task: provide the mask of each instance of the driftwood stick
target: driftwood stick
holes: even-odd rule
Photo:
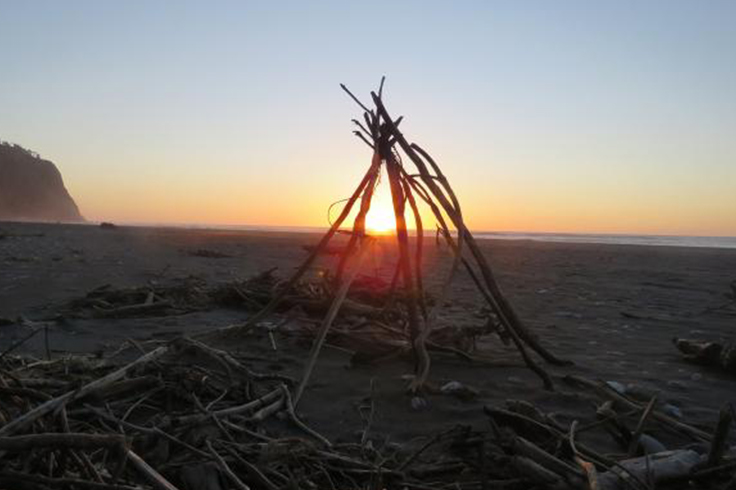
[[[344,269],[357,244],[357,241],[365,235],[365,223],[367,214],[369,211],[375,186],[380,172],[381,161],[378,152],[373,153],[371,168],[375,168],[375,173],[363,192],[361,199],[361,204],[353,225],[353,232],[341,256],[337,269],[335,279],[336,284],[340,284],[344,273]]]
[[[373,113],[364,112],[363,117],[367,127],[369,127],[371,130],[372,137],[374,141],[378,138],[378,119],[374,117]]]
[[[455,260],[461,262],[476,286],[493,310],[495,304],[485,286],[480,280],[470,264],[462,255],[462,250],[463,238],[459,234],[457,244],[453,239],[448,226],[440,210],[423,188],[420,183],[413,179],[407,179],[413,188],[431,209],[438,224],[438,233],[441,233],[443,237],[454,254]],[[449,287],[450,278],[444,287]],[[453,268],[457,265],[453,263]]]
[[[212,415],[218,417],[226,417],[236,415],[240,415],[244,413],[257,411],[272,403],[280,398],[282,393],[280,389],[276,388],[257,399],[251,401],[244,404],[226,408],[205,414],[196,414],[184,416],[175,419],[177,425],[183,425],[201,423],[205,422],[210,419]]]
[[[242,329],[248,329],[272,312],[281,302],[299,280],[303,276],[337,231],[343,222],[348,216],[353,206],[365,188],[371,181],[376,172],[373,164],[364,176],[361,182],[347,202],[339,216],[308,257],[280,291],[271,300],[263,309],[247,320],[244,324],[236,327]],[[229,331],[233,327],[228,327]]]
[[[568,479],[574,480],[582,478],[583,474],[580,470],[552,455],[535,444],[527,440],[522,437],[518,436],[513,443],[513,449],[514,453],[520,455],[528,457],[551,471]]]
[[[152,303],[145,302],[140,304],[128,305],[110,309],[95,308],[94,312],[94,316],[100,318],[112,318],[139,315],[143,315],[164,310],[172,306],[171,302],[163,301],[162,302]]]
[[[417,144],[412,143],[410,147],[418,152],[430,165],[435,172],[436,180],[438,180],[451,200],[453,207],[460,217],[462,214],[460,203],[449,182],[439,167],[431,156]]]
[[[591,490],[598,490],[598,480],[597,471],[594,464],[591,463],[582,458],[576,446],[575,439],[576,428],[578,421],[574,419],[570,427],[569,440],[569,445],[573,453],[574,460],[583,471],[585,474],[587,480],[588,486]]]
[[[154,350],[132,362],[105,376],[89,383],[77,390],[71,391],[50,400],[40,405],[3,426],[0,430],[0,437],[4,436],[8,436],[27,427],[38,419],[52,412],[75,399],[82,398],[90,393],[101,389],[125,377],[128,372],[134,368],[159,358],[169,351],[169,346],[163,346]]]
[[[258,482],[268,490],[277,490],[280,488],[263,474],[264,473],[255,466],[240,456],[235,449],[227,445],[224,445],[225,450],[241,465],[245,468],[253,480]]]
[[[58,488],[66,488],[96,490],[140,490],[139,486],[132,487],[127,485],[111,484],[81,480],[74,478],[64,478],[48,477],[38,474],[22,473],[5,469],[0,471],[0,485],[4,488],[16,488],[15,485],[21,485],[31,483],[35,485],[31,488],[45,489]],[[29,488],[27,485],[20,488]]]
[[[147,463],[137,454],[131,450],[127,450],[127,458],[134,468],[146,478],[153,486],[159,490],[180,490],[172,484],[165,478]]]
[[[564,441],[568,439],[568,434],[556,428],[519,413],[495,407],[484,406],[484,411],[492,420],[505,418],[506,419],[524,423],[543,431],[559,440]],[[609,466],[613,464],[612,460],[577,442],[576,446],[581,454],[592,461],[603,466]]]
[[[386,77],[385,76],[382,76],[379,86],[378,93],[378,97],[381,98],[382,98],[383,89]]]
[[[582,468],[585,472],[588,479],[589,486],[591,490],[600,490],[598,474],[594,466],[580,457],[581,452],[577,448],[575,441],[576,428],[578,424],[578,420],[573,420],[570,428],[569,437],[569,445],[573,452],[576,461]],[[625,477],[618,473],[615,473],[619,480],[623,482],[634,490],[644,489],[649,490],[649,486],[645,483],[632,472],[625,467],[618,463],[613,461],[610,462],[604,461],[602,457],[597,457],[598,463],[605,467],[610,471],[611,467],[615,467],[627,474],[630,479]],[[639,486],[634,485],[635,481]]]
[[[449,292],[449,287],[456,273],[462,258],[463,253],[464,235],[461,230],[458,230],[457,250],[454,255],[453,263],[449,274],[441,290],[440,296],[436,304],[435,311],[440,308],[445,298]],[[411,146],[416,148],[432,166],[435,171],[437,177],[449,195],[454,207],[462,220],[462,213],[459,201],[446,178],[434,161],[426,152],[416,145]],[[406,182],[410,185],[415,181],[402,169],[402,173]],[[422,188],[423,193],[419,195],[426,201],[431,201],[429,194]],[[436,241],[439,241],[440,228],[438,226],[437,231]],[[478,283],[475,273],[471,270],[471,274],[476,283]],[[434,213],[442,215],[437,208],[438,213]],[[421,187],[417,181],[417,187]],[[448,227],[444,225],[445,230]],[[447,230],[448,235],[450,230]],[[428,326],[427,329],[432,328]]]
[[[279,411],[282,407],[284,403],[284,398],[280,397],[270,404],[264,407],[259,410],[252,416],[247,419],[248,421],[255,422],[261,422],[272,415]]]
[[[0,361],[5,356],[22,345],[43,330],[42,328],[37,328],[32,330],[28,335],[16,341],[0,354]]]
[[[372,114],[372,111],[367,108],[347,87],[343,84],[341,82],[340,87],[367,113]]]
[[[400,167],[389,148],[382,148],[383,156],[386,160],[386,166],[389,179],[396,222],[397,239],[399,250],[399,260],[405,293],[409,327],[415,360],[415,377],[411,384],[410,390],[416,392],[420,390],[425,382],[429,372],[430,364],[430,359],[424,344],[423,326],[417,311],[417,292],[412,272],[405,215],[404,193],[400,181]]]
[[[183,337],[178,341],[190,345],[199,350],[206,355],[214,359],[224,367],[229,377],[231,378],[231,368],[239,372],[249,379],[271,379],[288,380],[288,378],[282,375],[266,374],[257,373],[252,371],[237,360],[229,352],[212,347],[193,338],[187,337]]]
[[[355,264],[347,279],[341,284],[329,309],[319,329],[317,336],[314,341],[301,381],[294,396],[294,405],[297,406],[311,375],[328,332],[333,322],[337,315],[350,287],[362,265],[368,249],[370,239],[366,237],[361,240],[358,253]]]
[[[104,481],[95,466],[94,466],[85,452],[80,452],[81,456],[77,451],[70,449],[68,454],[86,475],[98,482],[102,482]],[[62,430],[66,434],[71,433],[66,407],[64,407],[58,412]],[[64,456],[68,453],[64,452],[62,457],[62,461],[60,465],[63,466],[65,460]],[[124,446],[121,443],[121,450]],[[63,470],[59,472],[63,474]]]
[[[656,395],[654,396],[647,405],[644,411],[641,416],[636,428],[632,434],[629,446],[628,451],[629,456],[635,456],[637,448],[647,420],[651,414],[657,401]]]
[[[428,315],[424,291],[422,267],[423,267],[423,251],[424,231],[421,216],[415,199],[412,193],[411,188],[406,179],[400,176],[400,180],[403,190],[411,209],[414,217],[416,228],[416,246],[414,259],[416,282],[417,294],[420,310],[426,322]],[[428,334],[428,329],[426,324],[422,330],[425,337],[425,342]]]
[[[222,456],[220,456],[214,448],[211,442],[209,439],[206,443],[211,455],[213,456],[221,470],[224,474],[233,484],[238,490],[250,490],[250,487],[243,482],[232,470]]]
[[[410,455],[397,467],[397,471],[401,472],[407,468],[422,454],[433,445],[440,441],[441,439],[454,431],[454,428],[452,428],[436,434],[425,442],[423,445],[416,450]]]
[[[710,451],[708,455],[707,464],[708,467],[717,466],[721,461],[724,452],[726,448],[727,439],[732,421],[732,410],[730,409],[728,403],[721,408],[719,415],[719,420],[714,433]]]
[[[373,134],[370,130],[365,127],[361,122],[356,119],[352,119],[352,121],[355,125],[359,127],[361,131],[365,133],[365,134],[373,140],[374,139]]]
[[[353,134],[364,142],[368,146],[372,149],[375,149],[375,146],[369,141],[368,140],[361,131],[355,130],[357,131],[353,131]]]
[[[75,433],[44,433],[18,436],[4,437],[0,437],[0,450],[7,451],[22,451],[39,448],[46,448],[83,449],[83,450],[104,448],[111,449],[122,449],[125,445],[125,437],[118,435]]]
[[[332,447],[331,442],[326,438],[308,426],[297,416],[292,398],[288,388],[283,383],[280,387],[283,393],[284,399],[286,403],[286,410],[289,417],[294,424],[303,431],[318,440],[325,446],[329,448]]]

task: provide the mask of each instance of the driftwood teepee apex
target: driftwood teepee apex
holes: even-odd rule
[[[371,237],[366,234],[366,219],[383,164],[389,181],[395,217],[398,253],[397,274],[403,289],[403,318],[411,340],[415,363],[415,377],[410,389],[415,393],[421,391],[429,373],[430,361],[426,345],[437,310],[444,302],[439,300],[432,309],[426,304],[422,278],[423,225],[416,196],[429,207],[436,221],[440,233],[454,253],[453,266],[439,294],[441,299],[446,295],[456,270],[462,265],[469,274],[492,312],[492,321],[498,330],[512,341],[528,367],[542,379],[546,388],[552,389],[551,378],[529,353],[530,348],[550,364],[563,365],[571,363],[555,356],[542,346],[536,337],[522,322],[502,292],[489,265],[464,221],[459,201],[447,179],[434,159],[417,144],[408,142],[399,129],[403,116],[394,120],[388,112],[382,100],[384,77],[377,92],[370,92],[374,108],[370,109],[342,84],[341,88],[363,109],[362,121],[353,119],[357,129],[353,132],[374,151],[368,170],[334,222],[319,243],[286,284],[264,309],[248,320],[247,325],[252,325],[273,311],[286,295],[308,270],[349,216],[356,203],[360,202],[347,245],[342,251],[335,275],[337,287],[332,303],[321,325],[301,382],[294,399],[297,404],[309,379],[320,349],[360,267]],[[416,246],[411,249],[407,228],[407,203],[416,224]],[[408,172],[402,161],[402,153],[416,166],[416,172]],[[349,262],[353,262],[351,272],[346,272]]]

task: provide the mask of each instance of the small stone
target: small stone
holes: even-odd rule
[[[662,411],[666,414],[673,417],[680,419],[683,415],[681,409],[671,404],[666,404],[662,406]]]
[[[670,388],[678,390],[686,390],[688,386],[684,383],[679,381],[673,380],[671,380],[667,382],[667,386]]]
[[[440,390],[443,394],[455,396],[463,400],[470,400],[474,398],[479,394],[478,390],[469,386],[463,384],[457,381],[450,381],[441,387]]]
[[[655,391],[636,384],[628,384],[626,387],[625,392],[629,395],[639,400],[643,400],[647,401],[656,395]]]
[[[412,396],[411,403],[412,409],[417,411],[426,409],[428,405],[428,404],[425,398],[417,396],[413,397]]]
[[[667,449],[661,442],[654,438],[646,434],[641,434],[639,441],[639,449],[645,454],[653,454],[666,451]]]
[[[622,383],[615,381],[606,381],[606,384],[611,388],[620,394],[625,394],[626,392],[626,388]]]
[[[443,385],[440,389],[440,391],[444,393],[448,393],[459,390],[463,389],[463,384],[457,381],[451,381]]]

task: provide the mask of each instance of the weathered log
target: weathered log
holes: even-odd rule
[[[601,490],[616,490],[626,488],[626,482],[634,476],[641,480],[646,481],[650,479],[657,485],[688,477],[693,468],[701,461],[701,457],[693,450],[677,450],[659,453],[622,461],[618,463],[627,471],[623,472],[619,469],[613,469],[598,474],[598,482]]]

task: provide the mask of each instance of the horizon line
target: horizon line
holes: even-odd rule
[[[320,232],[327,231],[330,227],[326,225],[288,225],[278,224],[274,225],[258,224],[203,223],[195,222],[157,222],[121,220],[121,221],[87,219],[82,223],[67,223],[71,224],[87,224],[98,225],[104,222],[111,222],[118,225],[136,227],[164,227],[204,229],[269,231],[300,232]],[[636,237],[683,238],[709,238],[736,239],[736,235],[714,235],[692,234],[617,232],[585,231],[539,231],[517,230],[484,230],[471,228],[470,231],[475,234],[513,235],[558,236],[581,236]],[[435,235],[435,228],[425,230],[425,236]],[[23,221],[21,222],[53,223],[49,221]],[[416,228],[409,228],[409,231],[415,232]],[[341,227],[340,229],[349,229],[349,227]]]

